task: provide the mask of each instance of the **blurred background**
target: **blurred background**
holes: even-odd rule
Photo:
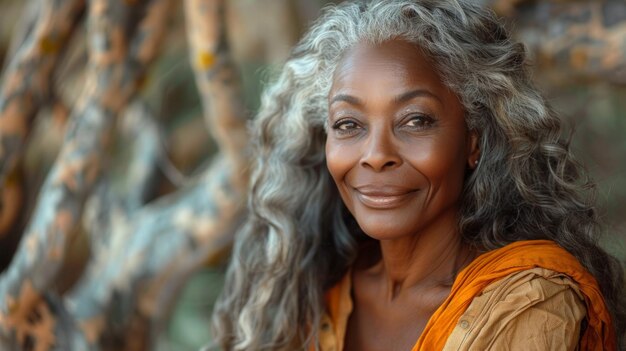
[[[625,1],[481,0],[506,20],[517,38],[526,43],[533,61],[535,79],[554,107],[573,131],[573,149],[598,184],[598,207],[607,232],[602,245],[624,262],[626,258],[626,68],[626,5]],[[56,322],[43,333],[29,325],[23,337],[18,332],[5,330],[6,344],[40,350],[59,349],[61,340],[72,340],[72,336],[56,336],[46,349],[41,339],[63,326],[82,335],[78,338],[97,349],[122,349],[195,350],[210,341],[208,329],[212,304],[222,285],[224,264],[230,242],[197,241],[205,246],[219,247],[179,270],[172,269],[171,279],[156,288],[151,279],[158,276],[157,268],[129,276],[124,290],[118,282],[109,286],[103,282],[116,271],[104,269],[100,286],[81,276],[95,273],[88,266],[96,257],[108,257],[96,253],[88,219],[91,213],[101,208],[89,201],[101,188],[96,181],[86,192],[72,230],[66,241],[60,265],[46,285],[33,278],[36,292],[29,305],[45,304]],[[202,73],[193,66],[220,60],[221,55],[203,56],[191,46],[195,40],[187,32],[191,14],[185,12],[182,0],[170,6],[164,20],[160,48],[138,79],[136,90],[119,108],[120,117],[106,152],[108,160],[102,168],[107,175],[107,190],[113,198],[122,196],[135,186],[128,168],[138,159],[135,150],[143,134],[152,127],[152,167],[141,196],[141,207],[183,201],[216,155],[220,142],[207,119],[210,104],[202,92]],[[68,125],[79,113],[89,68],[87,59],[95,39],[88,34],[95,22],[79,20],[63,39],[38,42],[40,52],[55,51],[62,41],[63,47],[53,68],[31,63],[32,69],[51,70],[39,84],[46,87],[32,93],[22,104],[35,104],[14,166],[4,166],[0,217],[0,271],[7,271],[23,237],[31,233],[29,225],[42,210],[35,210],[46,179],[60,152]],[[236,101],[244,118],[252,118],[259,105],[259,94],[289,54],[290,49],[329,0],[228,0],[217,16],[231,56],[242,83],[241,93]],[[42,15],[43,1],[0,0],[0,65],[3,69],[1,100],[7,101],[10,82],[31,79],[28,74],[15,75],[11,63],[21,57],[20,48],[27,45]],[[60,298],[67,293],[74,297],[80,288],[93,292],[111,290],[100,310],[72,319],[81,299]],[[144,245],[143,255],[168,258],[179,263],[186,259],[185,248],[175,252],[154,245],[167,246],[170,239],[150,239],[152,246]],[[162,307],[166,312],[155,317],[150,308],[142,309],[142,301],[163,290],[170,291]],[[134,127],[123,122],[143,113],[138,111],[149,111],[151,125]],[[103,243],[108,250],[126,250],[142,240],[125,242],[122,236],[117,244]],[[92,8],[107,1],[93,1],[76,10],[74,16],[92,16]],[[116,215],[115,210],[107,210],[108,219],[133,223],[135,216]],[[0,133],[7,142],[10,130],[8,117],[0,120]],[[0,311],[0,324],[21,330],[20,323],[1,318],[10,309]],[[126,25],[146,15],[142,12],[127,16],[120,12]],[[150,341],[134,344],[128,341],[129,331]],[[193,208],[173,215],[185,223],[184,214],[195,218]],[[138,317],[127,317],[122,309],[132,310]],[[174,266],[153,264],[166,270]]]

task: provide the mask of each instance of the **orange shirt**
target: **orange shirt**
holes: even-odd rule
[[[449,296],[430,318],[421,336],[412,350],[472,349],[471,347],[459,348],[460,341],[481,339],[475,335],[456,335],[468,328],[467,321],[477,316],[475,310],[483,311],[483,320],[499,320],[489,316],[498,313],[507,318],[522,317],[521,311],[525,309],[520,306],[513,306],[508,310],[499,310],[488,305],[504,301],[507,294],[514,296],[516,291],[526,293],[531,289],[541,290],[538,299],[551,300],[543,308],[553,308],[555,312],[564,308],[558,304],[567,304],[570,308],[567,312],[569,324],[563,323],[568,330],[569,335],[575,337],[576,348],[583,350],[616,350],[616,339],[607,309],[596,281],[572,255],[551,241],[545,240],[534,240],[517,242],[481,255],[460,272],[456,278]],[[347,323],[352,307],[350,296],[350,279],[349,275],[327,293],[328,315],[324,317],[320,340],[320,349],[342,351]],[[587,327],[578,342],[579,323],[573,323],[579,321],[586,315]],[[498,290],[499,300],[479,297],[486,289],[491,293]],[[324,333],[332,327],[331,337],[324,338]],[[517,303],[512,297],[504,306]],[[475,334],[480,332],[482,328],[474,328]],[[494,285],[499,285],[499,289],[495,289]],[[468,310],[471,304],[475,308]],[[511,331],[510,338],[515,339]],[[526,295],[522,300],[529,300]],[[532,318],[527,314],[525,319]],[[534,327],[526,325],[526,329]],[[578,300],[577,295],[583,300]]]

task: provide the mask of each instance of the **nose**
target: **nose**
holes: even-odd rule
[[[360,164],[364,167],[369,168],[377,172],[397,167],[402,164],[402,159],[396,147],[393,142],[393,137],[390,131],[378,130],[372,130],[364,143],[362,155]]]

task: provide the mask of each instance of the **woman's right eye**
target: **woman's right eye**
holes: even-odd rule
[[[332,129],[337,132],[337,134],[344,136],[351,135],[357,132],[361,129],[361,125],[356,121],[351,118],[343,118],[332,124]]]
[[[345,131],[357,128],[358,126],[355,122],[351,121],[339,121],[334,125],[334,129]]]
[[[338,136],[346,137],[351,136],[357,133],[362,129],[360,124],[354,120],[345,118],[339,120],[332,125],[332,129],[336,132]]]

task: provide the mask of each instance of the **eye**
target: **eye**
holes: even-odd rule
[[[435,122],[434,118],[430,117],[431,116],[420,114],[416,114],[418,115],[413,115],[409,117],[404,125],[405,126],[412,129],[418,129],[416,130],[426,129],[432,126]]]
[[[332,129],[343,135],[351,134],[357,132],[361,127],[357,122],[351,119],[342,119],[332,124]]]

